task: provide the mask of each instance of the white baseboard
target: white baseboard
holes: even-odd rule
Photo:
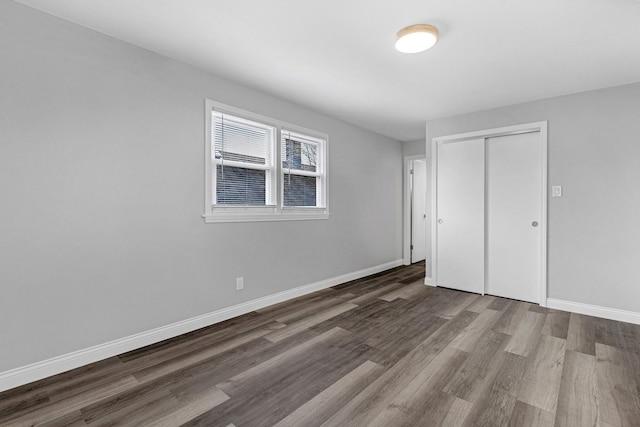
[[[320,290],[397,267],[403,264],[403,259],[394,261],[345,274],[250,301],[161,327],[67,354],[0,373],[0,392],[92,363],[168,339],[263,308]]]
[[[548,298],[547,301],[547,307],[549,308],[561,310],[598,317],[630,323],[636,324],[640,324],[640,313],[629,311],[605,307],[563,300]]]
[[[426,276],[425,275],[424,284],[428,286],[436,287],[436,286],[435,282],[434,282],[432,277]]]

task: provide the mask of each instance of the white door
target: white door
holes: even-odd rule
[[[426,259],[426,187],[427,183],[426,168],[426,160],[414,160],[412,167],[413,172],[412,177],[412,196],[411,235],[411,263],[415,263]]]
[[[484,228],[484,167],[485,159],[484,138],[455,142],[439,143],[437,147],[437,169],[436,220],[437,234],[434,278],[437,285],[477,293],[484,293]]]
[[[540,290],[542,227],[542,154],[539,131],[528,133],[487,138],[487,274],[486,293],[493,295],[537,303],[540,303]]]

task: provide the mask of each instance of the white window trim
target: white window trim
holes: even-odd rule
[[[329,208],[328,153],[329,138],[327,134],[298,126],[207,99],[205,103],[205,192],[204,213],[203,217],[206,223],[280,221],[305,220],[319,220],[328,219],[330,215]],[[213,198],[213,182],[212,175],[215,161],[212,157],[211,137],[212,127],[212,110],[219,111],[259,122],[276,128],[275,151],[276,176],[280,177],[275,183],[276,205],[258,206],[233,206],[215,205]],[[281,133],[283,128],[287,130],[320,139],[325,142],[321,145],[322,170],[324,171],[322,186],[323,207],[283,207],[282,178],[283,170],[281,164]]]

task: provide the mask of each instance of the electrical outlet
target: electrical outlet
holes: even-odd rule
[[[244,278],[242,277],[237,277],[236,280],[236,290],[242,290],[244,286]]]
[[[552,186],[552,197],[562,197],[562,186],[558,185],[554,185],[556,186]]]

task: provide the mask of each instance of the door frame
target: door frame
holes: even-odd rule
[[[540,306],[547,307],[547,221],[548,187],[547,167],[548,159],[547,150],[548,144],[547,121],[536,122],[516,125],[438,137],[432,138],[432,148],[431,219],[432,237],[431,241],[432,249],[431,276],[434,286],[438,286],[437,269],[437,239],[438,239],[436,218],[438,218],[437,196],[438,148],[440,144],[457,142],[472,139],[487,138],[520,134],[524,133],[539,132],[542,156],[541,173],[542,178],[541,183],[541,240],[539,296],[540,294]],[[483,289],[486,290],[486,258],[485,261],[485,281]],[[486,217],[485,219],[485,237],[487,232]],[[487,195],[485,191],[485,208]],[[486,249],[486,238],[485,240],[485,251]]]
[[[411,265],[411,248],[412,214],[412,181],[411,168],[413,160],[427,160],[426,155],[410,155],[408,156],[404,156],[403,185],[404,189],[403,194],[404,203],[403,216],[403,265]]]

